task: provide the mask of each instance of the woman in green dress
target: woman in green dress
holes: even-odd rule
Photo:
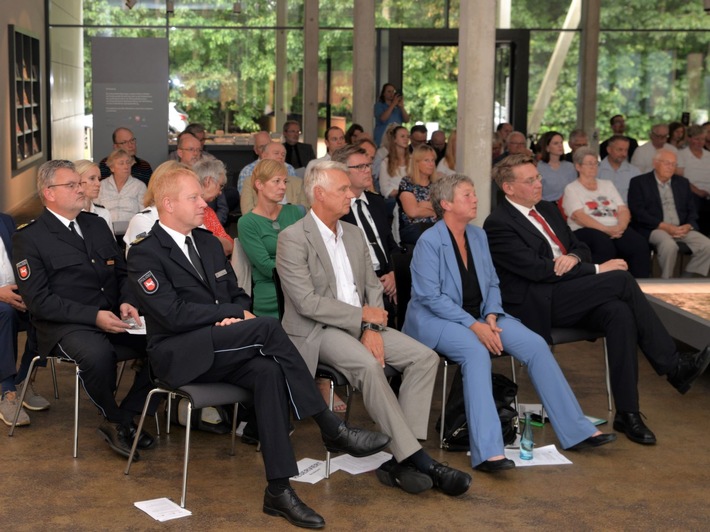
[[[305,213],[302,206],[281,203],[285,195],[288,173],[284,163],[272,160],[262,160],[254,169],[251,178],[251,184],[257,196],[256,205],[252,211],[242,216],[238,222],[238,232],[239,240],[252,266],[253,293],[253,313],[258,316],[269,316],[278,318],[278,308],[273,276],[277,243],[279,232],[303,217]]]

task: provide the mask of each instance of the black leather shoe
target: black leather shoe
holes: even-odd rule
[[[447,495],[456,496],[463,494],[468,490],[471,482],[471,476],[464,472],[452,468],[445,464],[434,461],[430,467],[428,473],[432,480],[434,487],[438,488]]]
[[[97,430],[99,434],[115,452],[125,457],[129,457],[133,442],[130,436],[130,430],[120,424],[116,424],[104,421]],[[140,458],[138,451],[135,451],[133,461],[138,461]]]
[[[581,450],[594,447],[598,447],[614,441],[617,439],[616,434],[610,433],[608,434],[600,434],[595,436],[591,436],[567,449],[568,450],[578,451]]]
[[[707,369],[710,364],[710,346],[706,346],[706,348],[699,352],[694,354],[680,354],[678,363],[676,367],[672,372],[668,374],[667,379],[681,394],[685,394],[690,388],[693,382]]]
[[[346,453],[356,457],[365,457],[376,453],[384,449],[390,443],[391,438],[383,433],[356,428],[349,428],[343,422],[338,429],[338,434],[334,439],[322,434],[324,444],[327,450],[331,452]]]
[[[434,484],[431,477],[419,471],[411,463],[397,463],[394,458],[382,464],[376,471],[376,475],[379,481],[384,484],[391,487],[399,487],[408,493],[417,494],[432,488]]]
[[[630,440],[641,444],[651,445],[656,443],[656,438],[652,431],[645,425],[639,412],[618,412],[615,416],[613,424],[614,430],[625,433]]]
[[[506,458],[496,460],[487,460],[482,462],[475,467],[475,469],[483,472],[492,473],[511,469],[515,468],[515,462]]]
[[[302,502],[291,486],[276,495],[271,494],[267,486],[264,496],[263,512],[269,515],[283,517],[289,521],[293,525],[305,528],[323,528],[325,525],[325,520],[319,514]]]
[[[137,449],[152,449],[155,445],[155,440],[153,436],[148,433],[145,429],[143,429],[139,438],[137,446]],[[138,426],[132,423],[130,430],[130,443],[132,447],[132,445]]]

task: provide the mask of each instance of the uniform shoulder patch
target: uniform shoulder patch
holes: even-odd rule
[[[149,271],[138,279],[138,282],[145,293],[150,295],[158,291],[159,285],[158,281],[152,273],[153,272]]]
[[[135,239],[131,242],[131,246],[134,246],[140,243],[146,239],[150,234],[149,232],[145,232],[138,234]]]
[[[26,223],[20,224],[22,225],[17,226],[16,231],[19,231],[31,225],[36,221],[34,219]]]
[[[20,281],[25,281],[29,278],[31,274],[31,270],[27,259],[26,259],[16,263],[16,268],[18,277]]]

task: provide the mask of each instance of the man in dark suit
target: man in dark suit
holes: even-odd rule
[[[305,167],[312,160],[316,158],[313,148],[310,144],[303,143],[299,141],[301,131],[299,122],[293,120],[287,120],[283,126],[284,146],[287,152],[286,157],[286,162],[296,169]]]
[[[710,349],[691,355],[679,355],[673,340],[651,308],[623,260],[613,259],[602,264],[592,264],[589,248],[575,237],[554,204],[542,200],[542,183],[533,158],[521,155],[507,157],[494,168],[493,176],[506,197],[485,221],[484,226],[500,281],[504,308],[551,343],[550,331],[551,327],[579,327],[604,331],[607,340],[612,388],[617,410],[614,421],[614,429],[625,433],[630,440],[643,444],[655,444],[656,437],[645,425],[639,413],[637,351],[639,347],[659,375],[666,375],[669,382],[681,393],[685,393],[710,362]]]
[[[349,212],[340,218],[361,228],[367,242],[374,270],[382,285],[385,297],[385,308],[388,312],[388,323],[393,326],[395,316],[393,303],[396,303],[396,289],[393,271],[391,265],[391,255],[401,251],[391,232],[391,226],[388,221],[385,203],[381,195],[369,191],[372,186],[372,164],[370,158],[362,147],[349,145],[336,151],[332,156],[332,160],[343,164],[348,167],[348,175],[351,184],[350,189],[353,195]]]
[[[38,171],[37,185],[39,196],[46,208],[38,219],[17,231],[13,238],[13,260],[19,292],[31,314],[33,324],[37,332],[39,352],[45,354],[55,353],[73,359],[80,367],[80,377],[84,389],[105,418],[98,431],[114,451],[124,456],[129,455],[135,428],[133,417],[141,412],[150,384],[145,368],[138,372],[132,387],[119,406],[115,400],[117,348],[121,346],[130,349],[131,358],[145,357],[145,337],[126,333],[131,326],[128,322],[141,323],[133,294],[127,284],[124,255],[104,220],[92,213],[82,212],[84,196],[79,176],[71,162],[58,160],[44,163]],[[146,433],[139,442],[139,449],[151,448],[155,441]]]
[[[626,127],[625,119],[623,115],[618,114],[610,117],[610,124],[612,131],[612,136],[601,143],[599,148],[600,156],[602,160],[608,156],[607,148],[611,140],[615,136],[625,136],[629,141],[629,146],[627,156],[627,160],[630,161],[635,151],[638,147],[638,141],[631,137],[625,135]]]
[[[297,418],[313,417],[320,427],[324,443],[329,450],[349,453],[355,456],[367,456],[385,448],[390,438],[377,432],[348,428],[326,405],[303,360],[275,318],[256,317],[248,311],[250,299],[240,287],[230,263],[225,257],[219,241],[208,231],[198,228],[203,222],[205,206],[199,181],[195,173],[183,168],[156,172],[153,185],[159,220],[145,239],[134,243],[128,254],[129,275],[146,316],[151,366],[158,377],[174,387],[193,382],[228,382],[252,390],[268,484],[264,497],[264,513],[282,516],[297,526],[320,529],[325,523],[323,518],[301,501],[290,486],[289,478],[298,473],[294,452],[289,439],[289,400]]]
[[[654,171],[631,179],[628,195],[628,205],[632,215],[632,226],[656,248],[662,278],[671,278],[678,252],[678,242],[684,242],[692,250],[692,257],[681,276],[690,277],[697,275],[706,277],[710,269],[710,239],[698,231],[698,217],[694,199],[688,179],[675,174],[677,156],[672,150],[659,149],[653,159]]]

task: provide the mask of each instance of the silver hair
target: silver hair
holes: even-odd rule
[[[41,201],[44,206],[45,202],[42,191],[54,183],[54,178],[57,171],[65,168],[76,172],[76,168],[73,162],[66,160],[51,160],[42,164],[38,170],[37,179],[37,190]]]
[[[348,173],[347,166],[338,162],[332,161],[321,161],[313,163],[306,171],[304,179],[304,190],[307,198],[310,204],[314,204],[314,188],[317,186],[325,187],[328,182],[328,170],[339,170]]]
[[[443,176],[431,184],[430,191],[430,200],[437,218],[441,219],[444,214],[444,210],[441,205],[441,201],[453,202],[456,189],[459,185],[465,183],[474,185],[471,179],[465,175],[456,173],[449,175]]]
[[[217,159],[205,159],[197,162],[192,169],[199,179],[203,186],[207,178],[213,178],[218,184],[222,184],[223,178],[226,182],[226,168],[223,162]]]
[[[594,149],[587,147],[581,147],[574,152],[573,156],[573,160],[574,164],[578,165],[582,165],[585,157],[590,156],[594,157],[595,160],[598,160],[598,153]]]

